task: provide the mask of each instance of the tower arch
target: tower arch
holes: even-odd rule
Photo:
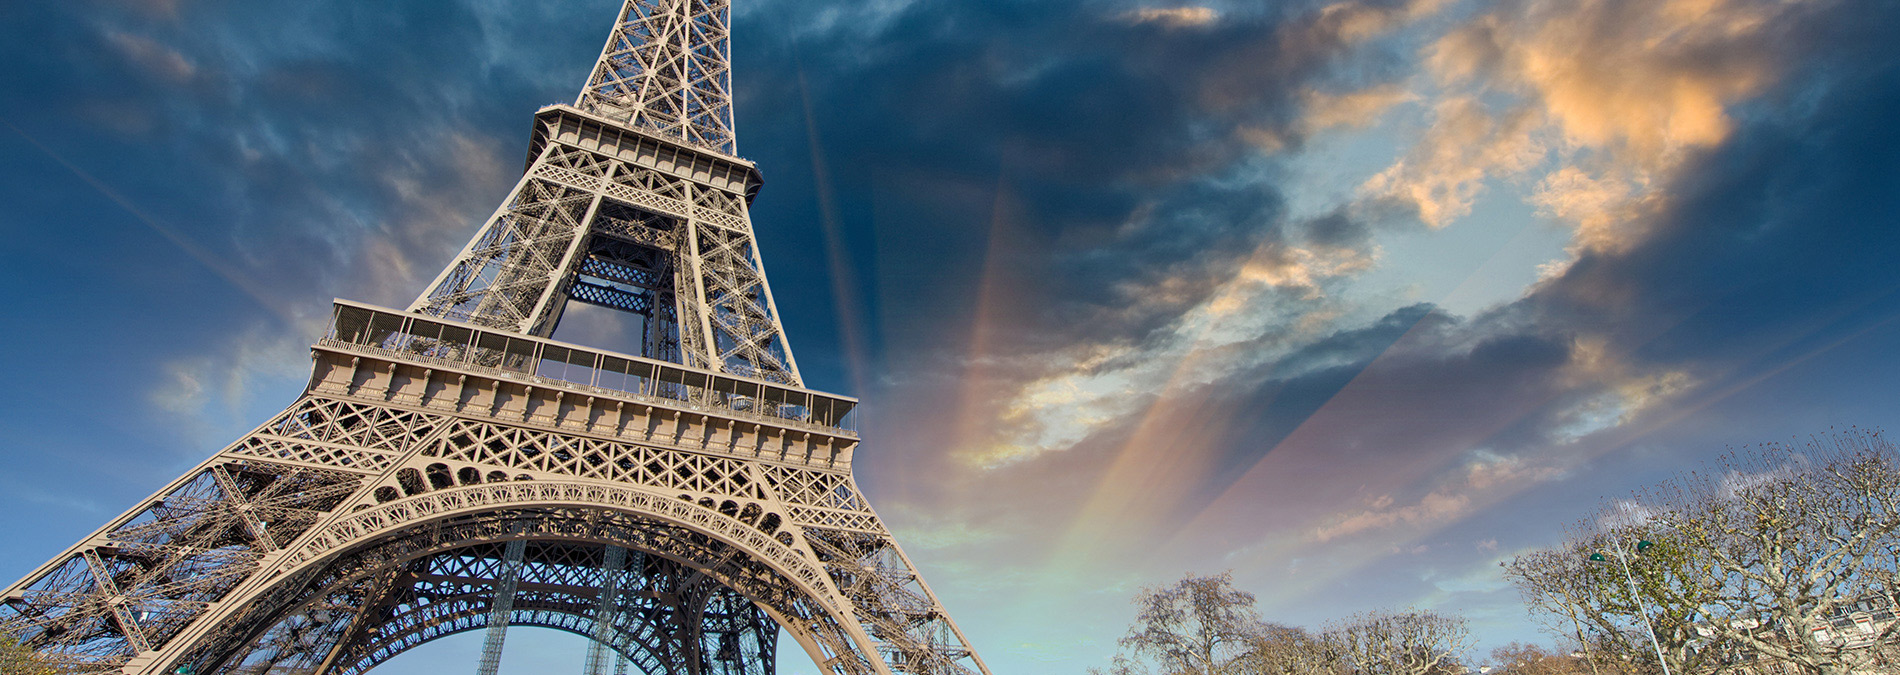
[[[353,513],[285,555],[285,564],[270,574],[276,582],[244,588],[226,604],[234,609],[199,639],[200,646],[175,658],[162,672],[189,665],[193,672],[244,675],[289,667],[320,668],[332,674],[360,673],[421,643],[484,626],[492,595],[470,592],[420,603],[404,603],[405,596],[428,595],[438,589],[417,589],[416,581],[440,582],[458,564],[473,579],[491,579],[503,543],[527,541],[526,602],[512,613],[522,623],[593,636],[592,598],[580,593],[600,586],[587,572],[599,569],[596,557],[604,546],[619,546],[650,559],[632,578],[701,585],[689,592],[700,605],[750,603],[769,624],[749,620],[746,627],[773,631],[782,626],[828,673],[873,673],[874,646],[853,635],[849,609],[837,607],[827,578],[809,557],[737,519],[691,501],[622,486],[573,481],[530,481],[452,488],[413,496]],[[702,651],[667,643],[640,625],[654,614],[692,609],[646,604],[613,631],[623,639],[608,645],[654,673],[688,672],[679,660]],[[365,614],[392,607],[403,610],[379,617]]]

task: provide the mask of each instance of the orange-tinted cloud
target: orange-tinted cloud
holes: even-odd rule
[[[1213,8],[1201,6],[1181,6],[1164,8],[1138,8],[1122,15],[1123,19],[1131,23],[1153,23],[1172,28],[1179,28],[1205,26],[1213,23],[1220,18],[1219,12]]]
[[[1646,169],[1664,168],[1682,151],[1720,142],[1733,127],[1727,107],[1761,89],[1779,69],[1773,50],[1763,49],[1778,18],[1801,3],[1776,0],[1566,0],[1562,2],[1507,3],[1446,35],[1428,48],[1428,67],[1441,79],[1454,83],[1474,82],[1487,89],[1527,94],[1573,146],[1613,149]]]
[[[1541,119],[1537,111],[1522,107],[1495,114],[1476,97],[1456,96],[1437,102],[1433,108],[1434,122],[1404,157],[1363,184],[1360,191],[1376,199],[1388,199],[1412,205],[1423,222],[1433,228],[1441,228],[1468,214],[1488,178],[1500,174],[1510,175],[1526,171],[1545,156],[1547,146],[1537,132]]]
[[[1556,162],[1538,182],[1531,198],[1542,214],[1574,226],[1576,250],[1621,250],[1645,234],[1634,225],[1655,203],[1651,192],[1661,177],[1689,153],[1722,142],[1734,127],[1729,107],[1762,91],[1786,66],[1770,46],[1785,18],[1802,10],[1803,3],[1777,0],[1568,0],[1501,4],[1450,30],[1424,50],[1426,68],[1447,94],[1445,105],[1467,97],[1485,100],[1502,112],[1480,114],[1467,103],[1446,115],[1442,106],[1437,121],[1406,159],[1366,184],[1369,190],[1411,201],[1427,224],[1438,227],[1465,215],[1487,178],[1518,175],[1545,160],[1545,148],[1531,138],[1553,137]],[[1520,155],[1480,151],[1444,152],[1444,148],[1518,148]],[[1475,125],[1475,120],[1509,119],[1521,124]]]

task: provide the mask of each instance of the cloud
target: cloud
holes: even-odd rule
[[[1385,82],[1361,89],[1339,93],[1308,91],[1303,102],[1305,109],[1302,119],[1304,128],[1308,134],[1339,128],[1361,128],[1370,126],[1376,122],[1391,108],[1400,104],[1419,100],[1420,96],[1400,82]]]
[[[1434,490],[1411,502],[1399,506],[1389,493],[1373,499],[1362,509],[1342,514],[1314,530],[1311,537],[1319,542],[1399,527],[1415,530],[1431,529],[1469,514],[1479,503],[1494,501],[1496,496],[1523,490],[1532,485],[1557,479],[1565,475],[1563,470],[1554,466],[1532,464],[1519,457],[1479,456],[1468,463],[1462,476],[1452,484]]]
[[[1327,5],[1320,11],[1318,24],[1325,27],[1327,31],[1347,43],[1358,43],[1383,35],[1397,28],[1432,14],[1449,4],[1449,0],[1407,0],[1399,2],[1366,2],[1345,0]]]
[[[1838,35],[1828,58],[1811,64],[1755,106],[1759,113],[1720,146],[1686,157],[1673,172],[1651,184],[1655,195],[1666,195],[1627,225],[1643,235],[1624,246],[1586,250],[1562,273],[1544,281],[1523,303],[1541,321],[1576,322],[1605,337],[1604,352],[1624,355],[1638,371],[1661,367],[1682,372],[1707,385],[1719,380],[1697,369],[1723,372],[1805,340],[1811,333],[1889,305],[1879,298],[1898,281],[1867,255],[1890,239],[1877,215],[1898,208],[1891,194],[1866,178],[1888,170],[1894,160],[1884,153],[1896,146],[1895,135],[1868,122],[1893,108],[1875,94],[1893,83],[1890,75],[1859,65],[1875,36]],[[1842,289],[1883,289],[1862,294]],[[1822,30],[1789,26],[1793,32]]]
[[[1491,89],[1522,92],[1532,98],[1573,146],[1613,148],[1648,169],[1664,168],[1683,151],[1720,142],[1733,128],[1727,107],[1773,82],[1783,64],[1776,57],[1781,27],[1813,3],[1745,0],[1587,1],[1506,3],[1438,40],[1428,52],[1430,68],[1440,77],[1452,81],[1478,80]]]
[[[825,365],[836,300],[804,289],[832,288],[805,142],[817,128],[835,178],[840,249],[869,264],[859,284],[873,365],[858,476],[967,628],[1037,645],[1079,644],[1063,635],[1015,637],[1019,626],[1077,614],[1071,597],[1163,578],[1213,562],[1242,566],[1294,609],[1432,592],[1482,595],[1486,581],[1397,574],[1391,551],[1446,570],[1525,542],[1523,530],[1477,528],[1499,504],[1602,479],[1591,463],[1895,312],[1896,136],[1890,26],[1852,3],[1800,2],[1358,2],[1104,10],[1089,4],[1087,3],[748,2],[734,26],[779,27],[735,42],[742,148],[768,172],[754,222],[791,333],[815,387],[845,381]],[[604,28],[596,9],[429,2],[387,7],[368,23],[328,6],[237,5],[225,22],[181,27],[90,14],[42,24],[91,58],[76,66],[21,45],[0,47],[23,83],[8,118],[73,141],[60,149],[280,295],[319,313],[331,294],[402,305],[500,199],[516,174],[526,110],[571,96]],[[1375,282],[1378,272],[1458,233],[1488,197],[1517,200],[1570,230],[1571,250],[1518,298],[1460,317]],[[303,373],[307,325],[251,328],[194,286],[201,307],[157,361],[154,401],[215,425],[236,424],[230,410]],[[131,306],[178,307],[155,290],[179,268],[122,254],[72,292]],[[1305,153],[1334,141],[1376,146],[1311,214],[1288,207],[1288,179],[1333,158]],[[1779,396],[1799,410],[1854,394]],[[51,82],[123,82],[112,96]],[[811,110],[795,104],[799,81],[810,83]],[[1379,580],[1342,593],[1338,579]]]
[[[219,341],[205,353],[174,358],[163,364],[164,377],[146,393],[148,402],[161,413],[161,418],[181,427],[197,454],[205,447],[220,447],[257,423],[259,414],[267,415],[288,401],[268,400],[259,393],[280,391],[301,383],[307,377],[309,341],[321,329],[312,321],[299,324],[300,330],[287,332],[267,322],[254,323],[246,331]]]
[[[1529,199],[1538,209],[1539,215],[1572,223],[1576,229],[1575,244],[1584,250],[1615,251],[1633,245],[1641,233],[1632,230],[1643,221],[1645,204],[1654,204],[1656,197],[1639,176],[1593,173],[1574,166],[1565,166],[1544,176]]]
[[[1428,227],[1441,228],[1468,214],[1487,179],[1499,175],[1516,175],[1532,168],[1544,156],[1547,146],[1536,132],[1540,119],[1538,111],[1528,108],[1517,108],[1498,113],[1491,112],[1478,98],[1461,96],[1441,100],[1433,108],[1434,122],[1401,160],[1366,181],[1360,189],[1367,197],[1409,204]]]
[[[1433,587],[1447,596],[1454,594],[1486,594],[1504,590],[1511,587],[1497,564],[1503,558],[1493,558],[1482,563],[1473,565],[1464,573],[1457,576],[1431,579]],[[1439,605],[1443,599],[1437,599],[1426,606]]]
[[[109,29],[105,34],[106,39],[122,56],[146,72],[158,76],[175,84],[188,83],[198,72],[197,66],[178,51],[161,44],[150,38]]]
[[[1139,8],[1122,14],[1123,20],[1136,24],[1147,23],[1155,23],[1171,28],[1199,27],[1208,25],[1220,19],[1220,13],[1213,8],[1198,6],[1183,6],[1166,8]]]
[[[1022,386],[1002,405],[1000,433],[965,451],[968,460],[990,469],[1033,458],[1042,453],[1066,449],[1106,428],[1126,424],[1130,416],[1150,405],[1154,399],[1228,378],[1281,358],[1330,327],[1323,285],[1366,268],[1371,259],[1352,249],[1317,250],[1272,244],[1260,248],[1221,286],[1173,322],[1136,343],[1080,344],[1058,354],[1038,356],[1038,362],[1055,366]],[[1129,295],[1138,298],[1147,294],[1132,290]]]
[[[1582,334],[1573,343],[1572,360],[1561,377],[1566,385],[1595,391],[1564,414],[1557,425],[1557,438],[1574,440],[1631,422],[1642,412],[1671,401],[1696,386],[1697,380],[1687,369],[1634,364],[1626,357],[1616,353],[1605,336]]]
[[[1502,3],[1447,32],[1424,50],[1426,67],[1445,90],[1434,124],[1406,157],[1366,184],[1367,191],[1415,204],[1424,223],[1439,228],[1470,213],[1471,203],[1491,176],[1512,177],[1536,169],[1553,149],[1557,163],[1539,181],[1531,200],[1542,214],[1575,227],[1573,251],[1625,249],[1644,235],[1638,225],[1656,205],[1658,180],[1691,152],[1721,143],[1734,129],[1730,109],[1776,82],[1790,61],[1789,25],[1799,25],[1817,3],[1739,0],[1671,0],[1664,2],[1589,0],[1578,2]]]
[[[1650,521],[1655,515],[1651,508],[1631,500],[1617,500],[1606,507],[1594,519],[1595,527],[1600,531],[1607,531],[1619,528],[1640,526]]]
[[[1801,472],[1810,468],[1808,458],[1804,455],[1795,455],[1790,462],[1768,470],[1756,472],[1745,472],[1737,470],[1731,470],[1723,474],[1717,486],[1717,494],[1726,499],[1733,499],[1747,492],[1767,485],[1771,485],[1787,481],[1795,477]]]

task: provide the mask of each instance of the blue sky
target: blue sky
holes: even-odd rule
[[[1608,501],[1705,462],[1725,448],[1853,427],[1896,428],[1900,249],[1900,12],[1890,3],[1837,0],[1364,0],[1178,4],[1094,0],[737,2],[733,23],[738,149],[766,173],[754,224],[791,342],[808,382],[865,399],[859,482],[997,672],[1076,673],[1108,661],[1141,587],[1228,568],[1271,620],[1314,626],[1371,608],[1426,607],[1468,616],[1486,646],[1539,637],[1496,572],[1498,560],[1557,539]],[[76,0],[0,4],[0,233],[0,340],[0,418],[2,574],[20,575],[293,400],[308,373],[308,348],[333,296],[401,306],[446,262],[519,176],[533,109],[574,99],[618,5],[614,0],[423,0],[389,3],[204,0]],[[579,639],[519,631],[504,673],[577,672]],[[451,638],[389,663],[386,673],[474,667],[474,641]]]

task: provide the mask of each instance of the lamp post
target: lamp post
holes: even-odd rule
[[[1631,595],[1632,602],[1647,631],[1659,660],[1659,664],[1665,675],[1672,675],[1652,624],[1646,612],[1643,608],[1628,560],[1629,555],[1621,545],[1619,538],[1611,537],[1612,545],[1624,572]],[[1639,553],[1655,544],[1647,540],[1640,540],[1636,545],[1636,552]],[[1593,553],[1589,559],[1593,562],[1608,562],[1602,553]]]

